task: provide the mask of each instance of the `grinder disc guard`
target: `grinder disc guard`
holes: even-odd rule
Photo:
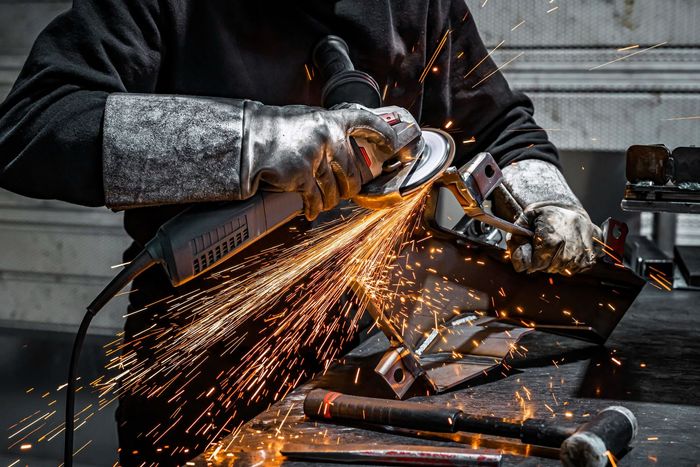
[[[353,201],[358,205],[372,209],[380,209],[397,204],[440,176],[451,164],[455,153],[455,143],[451,136],[442,130],[434,129],[423,129],[421,137],[414,148],[414,153],[403,162],[401,168],[392,172],[382,174],[364,186],[359,194],[353,197]]]

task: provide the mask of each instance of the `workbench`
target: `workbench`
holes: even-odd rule
[[[523,417],[556,418],[564,423],[579,423],[602,408],[612,405],[623,405],[633,411],[639,422],[639,433],[630,451],[619,460],[618,466],[658,465],[663,466],[700,466],[700,392],[700,293],[688,291],[658,291],[648,284],[615,330],[604,347],[540,332],[531,333],[520,342],[529,352],[508,362],[510,368],[502,368],[464,386],[440,395],[415,397],[410,400],[428,404],[458,406],[466,412],[486,414],[502,417]],[[305,394],[314,386],[336,389],[333,384],[357,373],[357,367],[370,372],[372,366],[362,365],[387,348],[388,342],[383,335],[375,335],[363,343],[328,373],[298,388],[194,461],[195,465],[343,465],[339,464],[311,464],[286,460],[278,452],[285,442],[327,444],[346,443],[413,444],[495,448],[504,450],[502,466],[560,465],[555,451],[530,449],[518,442],[463,433],[456,436],[421,433],[419,437],[402,436],[388,429],[371,430],[318,422],[305,418],[302,409]],[[514,453],[530,453],[528,458]],[[364,383],[361,376],[356,384]]]

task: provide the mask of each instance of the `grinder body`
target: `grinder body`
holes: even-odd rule
[[[285,223],[302,212],[303,202],[300,194],[260,191],[251,198],[241,201],[202,204],[191,207],[161,226],[156,235],[146,246],[146,250],[153,260],[163,265],[173,286],[178,286],[211,269]],[[313,53],[314,62],[326,82],[322,94],[324,107],[331,107],[358,104],[362,105],[385,120],[395,132],[397,142],[394,155],[387,162],[387,155],[379,154],[380,148],[364,139],[351,137],[349,142],[360,163],[363,186],[378,177],[391,177],[391,172],[399,173],[420,157],[425,147],[420,129],[406,110],[395,106],[375,108],[381,105],[379,87],[372,77],[365,73],[354,69],[347,46],[343,40],[335,36],[328,36],[316,46]],[[361,198],[371,200],[374,194],[362,194]],[[360,203],[367,207],[378,207],[368,203]]]
[[[301,195],[295,192],[278,192],[260,191],[244,201],[209,203],[193,206],[161,226],[156,235],[146,246],[149,255],[164,266],[173,286],[179,286],[222,262],[302,213],[303,203]],[[421,133],[419,127],[411,128],[402,115],[406,111],[397,107],[386,107],[378,109],[369,109],[388,122],[397,133],[398,152],[408,159],[417,157],[415,151],[420,148]],[[351,138],[350,143],[365,172],[362,176],[362,180],[372,180],[384,171],[382,160],[387,158],[378,156],[379,149],[373,144],[361,138]],[[397,169],[404,163],[397,159]]]

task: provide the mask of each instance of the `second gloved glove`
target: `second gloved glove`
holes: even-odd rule
[[[544,271],[549,273],[574,274],[590,268],[602,253],[600,245],[601,233],[600,229],[592,223],[587,213],[568,185],[556,166],[550,163],[534,159],[520,161],[503,168],[504,184],[507,190],[496,191],[495,208],[502,214],[513,216],[515,223],[534,230],[535,236],[531,239],[524,237],[508,236],[508,247],[515,270],[529,272]]]

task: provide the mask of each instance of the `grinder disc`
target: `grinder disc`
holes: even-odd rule
[[[450,135],[441,130],[429,129],[424,129],[422,134],[425,144],[422,154],[416,160],[412,165],[408,175],[401,184],[400,191],[403,196],[407,195],[421,188],[427,183],[434,181],[451,163],[455,152],[455,146],[454,141]]]
[[[418,154],[403,164],[402,167],[396,171],[380,175],[369,183],[364,185],[360,193],[353,198],[354,203],[372,209],[379,209],[395,205],[404,199],[439,177],[451,164],[455,153],[455,142],[449,134],[439,129],[423,129],[422,134],[422,142],[417,148]]]

